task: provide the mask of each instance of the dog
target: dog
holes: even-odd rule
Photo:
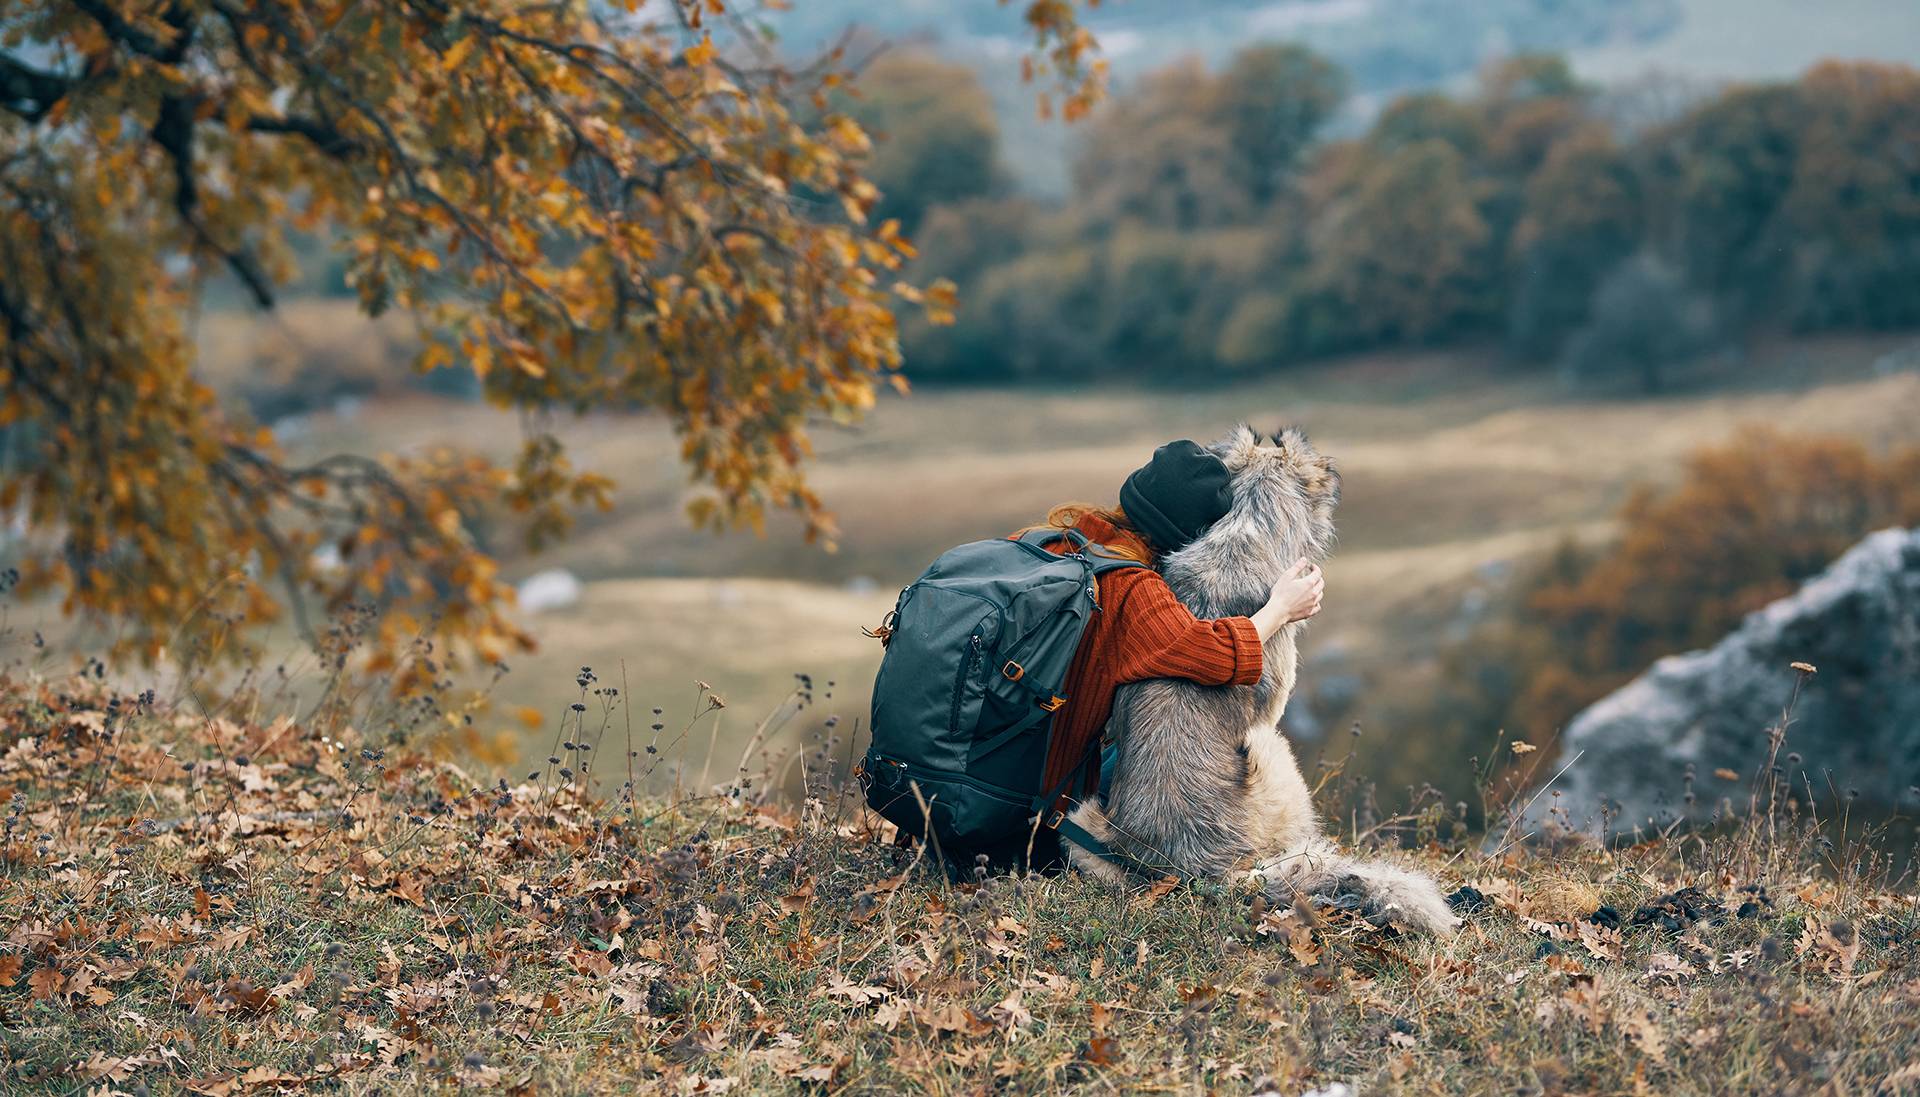
[[[1297,680],[1299,622],[1285,626],[1265,643],[1263,677],[1253,686],[1210,687],[1171,678],[1131,684],[1117,692],[1111,728],[1119,746],[1107,800],[1085,800],[1070,817],[1109,846],[1132,871],[1066,842],[1069,861],[1077,870],[1120,886],[1139,875],[1181,874],[1220,880],[1246,864],[1270,899],[1281,905],[1303,895],[1350,905],[1411,931],[1448,935],[1460,925],[1433,880],[1408,868],[1345,856],[1321,830],[1304,777],[1278,723]],[[1232,477],[1233,507],[1198,540],[1161,560],[1161,571],[1175,594],[1201,618],[1250,615],[1267,601],[1273,584],[1299,558],[1321,563],[1332,549],[1340,477],[1297,428],[1264,437],[1244,424],[1208,448],[1223,459]]]

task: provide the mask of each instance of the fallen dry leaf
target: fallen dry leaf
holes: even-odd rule
[[[796,914],[804,911],[810,906],[815,894],[814,883],[810,879],[793,891],[781,896],[778,902],[779,908],[783,913]]]
[[[1154,906],[1164,897],[1179,887],[1180,882],[1177,876],[1167,875],[1156,880],[1141,891],[1135,898],[1133,902],[1135,909],[1144,909]]]
[[[856,984],[836,976],[833,982],[812,992],[812,997],[841,998],[856,1006],[864,1006],[891,996],[891,991],[881,987]]]
[[[1621,959],[1624,940],[1620,930],[1604,926],[1588,921],[1577,922],[1577,935],[1583,947],[1596,958],[1616,962]]]
[[[1032,1025],[1034,1018],[1031,1012],[1024,1007],[1022,1000],[1022,991],[1016,988],[992,1008],[988,1013],[1001,1023],[1009,1039],[1014,1039],[1026,1028]]]
[[[1115,1038],[1103,1036],[1094,1036],[1086,1043],[1079,1058],[1090,1064],[1098,1066],[1110,1066],[1118,1061],[1119,1044]]]
[[[1656,1063],[1665,1064],[1667,1039],[1664,1031],[1650,1013],[1638,1010],[1629,1010],[1622,1013],[1619,1018],[1629,1038],[1641,1052]]]

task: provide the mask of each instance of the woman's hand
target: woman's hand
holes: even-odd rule
[[[1301,558],[1272,586],[1268,602],[1251,617],[1257,632],[1264,642],[1287,624],[1308,619],[1319,613],[1324,593],[1324,574],[1319,566]]]

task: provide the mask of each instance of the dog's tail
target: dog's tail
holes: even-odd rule
[[[1337,905],[1351,905],[1370,917],[1383,919],[1408,930],[1449,937],[1460,926],[1436,883],[1425,874],[1381,860],[1363,860],[1344,855],[1326,838],[1315,838],[1299,850],[1263,860],[1254,872],[1270,902],[1283,906],[1301,895],[1328,900]]]

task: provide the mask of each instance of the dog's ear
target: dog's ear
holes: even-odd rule
[[[1237,425],[1224,436],[1210,445],[1208,449],[1221,458],[1231,471],[1244,468],[1261,442],[1261,434],[1250,425],[1244,422]]]
[[[1300,447],[1311,448],[1311,442],[1304,428],[1294,424],[1288,424],[1281,427],[1270,435],[1271,444],[1279,448]]]

